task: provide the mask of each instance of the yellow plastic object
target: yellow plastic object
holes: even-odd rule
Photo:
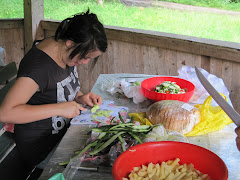
[[[187,136],[196,136],[206,134],[211,132],[220,130],[230,123],[233,123],[231,119],[228,116],[222,109],[220,106],[211,106],[212,97],[210,96],[205,100],[204,104],[200,104],[194,105],[200,110],[201,114],[201,119],[200,123],[195,126],[192,131],[184,135]],[[225,99],[227,102],[227,97],[220,93]]]
[[[140,112],[136,113],[129,113],[130,119],[133,115],[134,119],[134,121],[138,121],[140,124],[141,125],[152,125],[148,119],[146,117],[146,113],[144,112]]]

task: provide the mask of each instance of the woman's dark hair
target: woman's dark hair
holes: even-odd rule
[[[80,58],[84,58],[90,51],[95,50],[100,50],[101,52],[105,52],[107,48],[107,39],[103,25],[100,23],[96,15],[92,13],[89,13],[89,8],[88,11],[85,13],[76,14],[72,17],[66,19],[62,21],[56,31],[55,35],[55,39],[56,41],[61,40],[65,41],[70,40],[72,40],[75,44],[74,48],[70,55],[71,59],[75,57],[76,55],[80,53]]]

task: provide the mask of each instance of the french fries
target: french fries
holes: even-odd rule
[[[185,164],[187,163],[180,165],[179,163],[180,159],[176,158],[175,160],[169,160],[166,162],[158,163],[156,164],[150,163],[146,166],[147,165],[143,165],[139,167],[134,167],[130,174],[129,173],[128,178],[123,178],[123,180],[210,180],[210,179],[207,174],[204,174],[199,171],[195,169],[193,164]]]

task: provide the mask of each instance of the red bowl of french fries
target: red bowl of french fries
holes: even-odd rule
[[[214,153],[206,149],[196,145],[188,143],[168,141],[159,141],[157,142],[149,142],[137,145],[132,147],[120,155],[116,160],[113,165],[112,173],[115,180],[142,179],[147,177],[150,179],[170,179],[174,180],[179,179],[193,179],[197,178],[207,180],[228,180],[228,170],[225,164],[221,158]]]

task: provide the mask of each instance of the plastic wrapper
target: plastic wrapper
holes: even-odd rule
[[[101,87],[104,88],[105,88],[107,92],[111,93],[112,95],[117,94],[122,94],[129,98],[133,98],[132,99],[135,104],[138,104],[144,101],[145,100],[147,100],[147,98],[143,95],[141,87],[140,82],[136,84],[133,82],[129,82],[125,80],[127,79],[120,79],[120,80],[109,83],[106,87]]]
[[[203,104],[206,99],[209,95],[209,94],[203,86],[199,80],[195,71],[195,69],[189,66],[182,66],[178,71],[179,75],[177,76],[180,78],[185,79],[191,82],[195,85],[195,91],[188,103],[197,104]],[[223,94],[227,97],[228,102],[232,107],[232,104],[229,95],[230,94],[222,79],[214,75],[209,73],[205,70],[201,68],[198,69],[201,71],[201,72],[206,78],[214,87],[217,91]],[[218,104],[213,100],[211,104],[213,106],[217,106]]]
[[[78,174],[80,173],[76,167],[85,167],[83,166],[92,167],[99,167],[97,166],[111,167],[118,156],[122,153],[123,153],[122,149],[121,144],[117,138],[114,142],[102,151],[101,150],[101,154],[96,155],[92,156],[87,153],[92,150],[91,149],[83,154],[78,156],[71,159],[69,163],[65,169],[63,173],[66,180],[78,179],[75,177],[80,175]],[[135,145],[138,143],[137,141],[129,136],[124,138],[123,139],[125,146],[126,150]],[[93,131],[91,131],[91,136],[87,141],[83,148],[82,149],[88,144],[92,142],[98,137],[99,133],[97,133]]]
[[[232,121],[228,116],[221,108],[220,106],[213,106],[211,105],[212,97],[210,96],[205,100],[204,104],[202,104],[194,105],[200,110],[201,114],[201,119],[200,123],[195,126],[192,131],[187,134],[184,135],[189,136],[194,136],[206,134],[211,132],[220,130],[230,123],[232,123]],[[224,100],[227,100],[226,95],[225,97],[222,93],[221,95],[226,99]]]
[[[184,135],[179,133],[175,131],[169,130],[164,128],[164,126],[160,125],[155,127],[154,127],[151,132],[149,132],[146,136],[146,138],[142,141],[144,142],[161,141],[175,141],[184,142],[188,142],[188,140]]]

